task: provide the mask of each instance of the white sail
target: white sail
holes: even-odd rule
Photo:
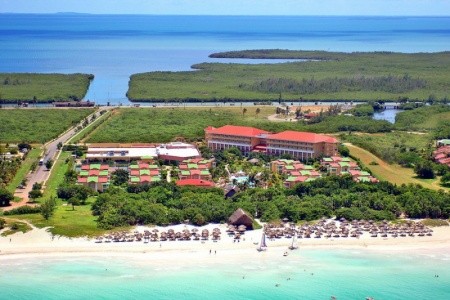
[[[298,249],[297,240],[297,238],[296,234],[294,234],[292,240],[291,247],[290,245],[289,249],[294,250],[294,249]]]
[[[265,251],[267,247],[266,243],[265,234],[264,230],[263,230],[261,239],[260,246],[256,249],[259,251]]]
[[[261,240],[260,247],[267,247],[266,243],[265,234],[264,232],[263,232]]]

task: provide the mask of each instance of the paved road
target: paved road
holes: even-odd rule
[[[34,183],[45,182],[48,178],[51,172],[47,170],[45,164],[41,166],[38,166],[34,172],[28,175],[28,181],[26,187],[22,189],[16,189],[14,196],[22,198],[22,201],[18,202],[12,202],[11,206],[3,208],[3,210],[10,210],[28,204],[29,199],[28,194],[31,190]],[[74,127],[64,133],[54,140],[49,142],[45,146],[45,152],[43,158],[45,163],[49,159],[55,160],[57,156],[58,152],[57,144],[61,142],[63,144],[67,142],[70,138],[76,134],[75,129],[78,126],[74,126]],[[100,116],[100,112],[104,110],[112,109],[114,107],[100,107],[94,114],[98,117]],[[92,114],[87,117],[90,120],[93,114]]]

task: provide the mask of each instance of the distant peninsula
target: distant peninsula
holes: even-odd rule
[[[142,102],[176,101],[180,102],[225,101],[248,102],[271,101],[358,101],[395,101],[407,99],[417,101],[425,101],[429,99],[446,100],[450,95],[450,52],[424,53],[366,52],[345,53],[341,52],[284,50],[280,49],[266,49],[223,52],[210,54],[211,58],[236,58],[236,63],[231,64],[219,63],[202,63],[191,66],[198,71],[170,72],[152,72],[131,75],[127,96],[131,101]],[[239,58],[252,59],[301,59],[304,61],[284,63],[239,64]]]

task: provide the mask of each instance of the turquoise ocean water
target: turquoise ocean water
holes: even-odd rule
[[[112,257],[56,258],[14,259],[1,262],[0,285],[2,289],[0,299],[209,299],[329,299],[332,295],[339,299],[364,299],[369,296],[375,299],[450,299],[450,254],[428,255],[350,250],[338,250],[330,251],[309,249],[293,252],[287,257],[276,259],[265,259],[264,254],[256,253],[250,262],[238,258],[232,263],[223,263],[219,255],[212,261],[201,263],[176,265],[161,261],[146,260],[144,256],[139,259]]]
[[[154,16],[57,14],[51,15],[29,14],[0,14],[0,72],[91,73],[96,75],[86,98],[101,104],[108,102],[127,104],[126,94],[129,76],[134,73],[153,71],[170,71],[189,70],[192,64],[208,61],[231,62],[228,60],[209,60],[208,55],[213,52],[233,50],[278,48],[289,49],[343,51],[349,52],[356,51],[432,52],[450,50],[450,17],[326,17],[228,16]],[[236,60],[240,62],[251,62],[247,60]]]

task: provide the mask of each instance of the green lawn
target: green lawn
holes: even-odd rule
[[[71,156],[71,152],[63,151],[55,162],[50,175],[47,181],[43,194],[43,198],[47,198],[53,195],[56,197],[56,191],[59,185],[64,182],[64,176],[67,170],[68,164],[64,161]]]
[[[439,185],[439,179],[425,180],[416,178],[416,175],[413,170],[414,169],[401,167],[397,164],[389,164],[373,154],[366,150],[351,144],[346,144],[350,151],[351,155],[361,160],[365,167],[369,168],[374,176],[381,180],[388,181],[394,184],[419,184],[426,188],[436,190],[445,189]],[[376,162],[376,165],[371,165],[372,162]]]
[[[277,64],[258,64],[254,65],[242,64],[203,63],[194,66],[196,72],[151,72],[132,75],[127,95],[131,101],[243,101],[279,100],[280,94],[283,100],[339,100],[343,101],[356,100],[396,100],[400,97],[422,100],[426,99],[432,94],[441,99],[450,95],[450,52],[432,53],[415,53],[409,54],[380,52],[364,53],[334,53],[319,51],[280,51],[266,52],[260,51],[259,56],[254,53],[238,53],[233,57],[292,58],[306,58],[321,59],[317,61],[299,62]]]
[[[419,156],[426,151],[432,139],[429,134],[417,134],[399,131],[394,132],[371,134],[355,134],[349,135],[345,134],[341,136],[343,140],[363,148],[369,151],[384,160],[390,163],[398,161],[402,154],[406,151],[414,150]]]
[[[28,154],[25,160],[24,161],[23,160],[19,169],[12,180],[11,181],[7,186],[7,190],[13,193],[14,193],[15,189],[19,186],[22,181],[26,176],[30,170],[33,163],[34,162],[38,161],[38,159],[42,151],[43,150],[39,147],[34,147]]]
[[[25,73],[0,73],[0,98],[3,102],[12,103],[19,101],[33,101],[42,102],[63,101],[79,99],[83,99],[94,76],[89,74],[47,74]]]
[[[90,198],[86,205],[76,206],[74,211],[70,205],[63,205],[66,203],[57,199],[57,207],[53,216],[47,221],[39,214],[34,214],[10,216],[4,216],[3,218],[8,219],[10,218],[27,220],[35,226],[39,228],[48,227],[52,227],[49,231],[53,234],[71,237],[92,236],[100,235],[107,231],[97,228],[96,217],[93,216],[91,210],[91,205],[95,198]]]
[[[16,143],[20,142],[37,143],[44,143],[57,137],[71,126],[75,125],[94,111],[94,109],[0,109],[0,143]]]
[[[10,216],[5,216],[5,218],[16,219],[23,219],[28,221],[37,227],[41,228],[50,226],[51,227],[50,231],[54,234],[72,237],[83,236],[92,236],[101,234],[105,231],[97,228],[96,217],[93,216],[91,212],[91,205],[95,198],[91,196],[85,205],[77,206],[72,211],[72,206],[61,200],[62,199],[57,199],[57,207],[53,216],[47,221],[39,214],[18,215]],[[55,163],[49,178],[47,181],[42,198],[38,199],[38,202],[51,196],[56,196],[56,189],[64,180],[64,175],[69,165],[65,163],[66,158],[70,157],[71,153],[69,152],[62,152],[58,159]]]

